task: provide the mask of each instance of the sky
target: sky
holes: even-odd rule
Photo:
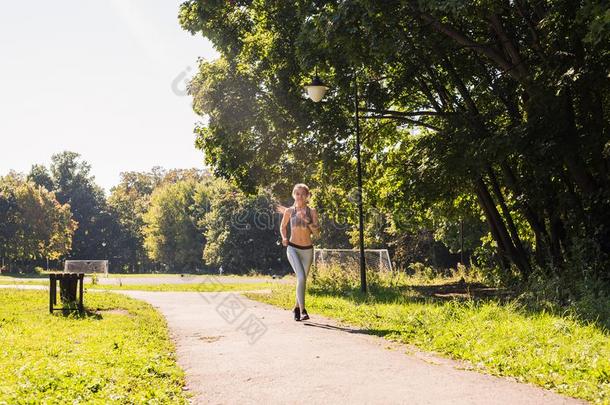
[[[186,81],[195,73],[198,57],[211,60],[218,56],[208,39],[182,31],[177,18],[180,0],[58,0],[4,1],[0,13],[0,176],[11,170],[27,173],[33,163],[49,165],[52,154],[67,150],[79,153],[91,166],[96,182],[107,191],[119,181],[121,171],[149,171],[154,165],[169,168],[204,168],[203,153],[195,148],[194,124],[202,119],[192,111],[190,97],[184,93]]]

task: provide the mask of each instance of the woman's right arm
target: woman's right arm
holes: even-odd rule
[[[282,239],[282,243],[283,247],[288,245],[287,230],[287,225],[289,221],[290,217],[290,208],[287,208],[284,212],[281,223],[280,228],[280,232]]]

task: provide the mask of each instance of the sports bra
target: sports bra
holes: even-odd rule
[[[292,209],[290,220],[291,229],[293,227],[306,227],[309,225],[304,221],[300,218],[300,217],[296,215],[296,207],[292,205],[291,209]],[[310,207],[306,207],[306,216],[311,222],[312,220],[311,211]]]

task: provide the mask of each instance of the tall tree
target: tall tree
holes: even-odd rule
[[[608,278],[603,264],[610,253],[609,143],[610,139],[608,62],[610,29],[606,21],[610,5],[594,2],[544,1],[534,4],[525,1],[468,3],[437,1],[356,1],[280,2],[276,0],[221,2],[189,1],[182,3],[179,18],[184,29],[210,37],[223,56],[216,62],[203,62],[190,87],[195,111],[210,118],[205,125],[198,127],[198,144],[217,174],[235,180],[245,191],[268,185],[280,191],[296,177],[321,180],[327,172],[352,173],[350,107],[353,103],[354,82],[359,76],[363,113],[382,119],[380,124],[394,127],[392,131],[376,130],[373,124],[365,125],[364,153],[379,160],[388,158],[396,148],[408,143],[411,153],[398,155],[376,175],[393,178],[395,192],[420,196],[409,208],[451,207],[458,197],[477,202],[479,212],[485,219],[503,265],[513,264],[526,280],[535,263],[558,275],[584,276],[583,271]],[[315,68],[333,86],[325,102],[317,106],[301,97],[301,88]],[[594,246],[585,256],[579,252],[583,245]],[[450,212],[435,211],[449,218]]]
[[[149,270],[152,264],[144,247],[144,215],[148,209],[150,202],[150,197],[154,189],[162,181],[162,176],[156,175],[160,170],[155,170],[149,173],[141,172],[122,172],[119,184],[111,189],[111,193],[108,199],[108,204],[113,215],[117,218],[121,228],[117,239],[113,242],[116,246],[114,250],[117,256],[118,265],[126,271],[131,272],[144,272]]]
[[[78,153],[67,151],[52,155],[50,169],[48,173],[39,165],[34,165],[28,176],[38,184],[47,187],[52,183],[52,190],[60,203],[70,205],[74,220],[79,224],[74,236],[71,251],[69,256],[73,259],[107,259],[113,257],[113,252],[109,250],[110,244],[116,237],[118,229],[116,220],[107,206],[104,191],[96,184],[91,172],[90,164],[82,160]]]
[[[3,220],[0,243],[2,243],[2,257],[12,261],[26,262],[38,259],[45,259],[55,260],[67,254],[70,249],[76,224],[72,219],[69,205],[60,203],[56,200],[55,195],[44,188],[24,180],[21,176],[13,174],[0,178],[0,215]]]
[[[30,171],[27,176],[27,180],[28,180],[52,192],[55,188],[53,180],[50,174],[48,169],[43,165],[36,164],[31,167]]]
[[[247,196],[226,182],[218,180],[210,185],[210,210],[201,221],[205,230],[206,242],[203,252],[205,264],[217,268],[222,266],[224,271],[231,273],[243,274],[253,271],[268,273],[289,268],[280,240],[279,227],[281,216],[277,208],[277,203],[268,192],[262,192],[256,195]]]
[[[143,216],[145,225],[144,232],[145,237],[144,244],[150,258],[162,264],[166,271],[192,271],[203,266],[201,255],[204,245],[203,229],[199,225],[202,218],[207,209],[204,201],[200,196],[204,185],[190,179],[162,185],[153,191],[147,212]]]
[[[5,260],[11,255],[11,245],[17,231],[17,221],[16,217],[18,213],[18,209],[16,199],[12,190],[5,180],[0,183],[0,256],[2,261],[0,264],[1,268],[5,266]]]

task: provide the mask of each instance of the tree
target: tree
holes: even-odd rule
[[[48,190],[54,192],[58,201],[62,204],[69,204],[75,221],[79,224],[73,238],[72,248],[69,257],[73,259],[105,259],[113,255],[111,242],[117,239],[119,227],[106,202],[103,190],[98,186],[90,172],[91,168],[89,164],[81,159],[78,153],[68,151],[52,155],[50,168],[48,172],[41,165],[33,165],[28,177],[40,185],[52,188]]]
[[[368,164],[364,174],[388,177],[396,194],[417,196],[391,209],[429,210],[450,218],[449,208],[458,197],[477,201],[476,219],[481,213],[495,242],[501,265],[509,272],[509,264],[517,268],[523,281],[529,277],[535,264],[549,275],[584,278],[584,271],[610,281],[603,265],[610,252],[609,140],[607,59],[610,31],[605,21],[609,5],[592,2],[514,2],[486,1],[481,3],[396,1],[250,2],[209,2],[190,0],[181,5],[179,18],[184,29],[210,38],[223,56],[216,62],[202,62],[190,88],[196,112],[210,119],[197,128],[199,146],[217,174],[233,180],[248,192],[265,185],[280,191],[296,177],[319,180],[318,186],[325,187],[324,178],[342,177],[340,184],[347,194],[352,184],[342,173],[352,173],[350,113],[354,78],[360,72],[365,113],[382,119],[364,126],[363,154],[387,165]],[[301,87],[315,67],[333,87],[324,103],[317,106],[301,97]],[[584,256],[578,251],[583,241],[594,248]],[[410,153],[394,153],[405,145]]]
[[[118,238],[114,241],[117,265],[126,271],[133,272],[145,272],[152,264],[144,247],[144,225],[145,227],[144,216],[150,205],[150,197],[153,191],[161,182],[163,176],[159,175],[160,168],[148,173],[142,172],[122,172],[119,184],[111,189],[111,193],[108,199],[108,204],[112,213],[116,217],[120,227]]]
[[[31,166],[30,172],[27,177],[27,180],[45,188],[46,190],[51,191],[55,189],[54,183],[47,168],[43,165],[36,164]]]
[[[17,231],[17,221],[16,217],[18,208],[14,194],[4,181],[0,183],[0,256],[2,259],[1,267],[4,268],[5,264],[5,258],[7,258],[11,255],[12,242]]]
[[[207,209],[205,202],[201,196],[204,185],[192,179],[188,179],[174,183],[165,184],[155,189],[152,194],[149,207],[143,217],[145,225],[144,230],[145,239],[144,244],[150,258],[162,264],[169,271],[192,271],[203,265],[201,255],[204,245],[203,229],[199,225],[201,219]]]
[[[149,210],[152,192],[161,186],[191,180],[199,183],[210,178],[208,171],[196,169],[174,169],[166,170],[160,167],[153,167],[150,172],[121,172],[121,179],[119,184],[111,189],[111,193],[107,201],[113,215],[119,223],[120,229],[116,239],[112,241],[115,258],[115,265],[131,272],[142,272],[154,265],[154,261],[149,256],[145,248],[145,225],[144,215]]]
[[[76,228],[76,222],[72,220],[69,204],[59,204],[53,193],[40,186],[25,180],[20,176],[13,174],[0,178],[0,214],[2,221],[0,241],[2,248],[2,258],[7,257],[11,261],[18,261],[25,262],[44,258],[55,260],[67,254],[70,249],[74,232]]]
[[[203,251],[203,257],[206,264],[213,267],[222,267],[227,273],[245,274],[252,270],[264,273],[283,269],[289,267],[283,248],[280,242],[279,226],[281,221],[281,215],[278,211],[278,205],[269,192],[263,192],[251,196],[245,195],[227,183],[219,180],[211,184],[210,191],[210,210],[205,216],[202,223],[207,241]]]

